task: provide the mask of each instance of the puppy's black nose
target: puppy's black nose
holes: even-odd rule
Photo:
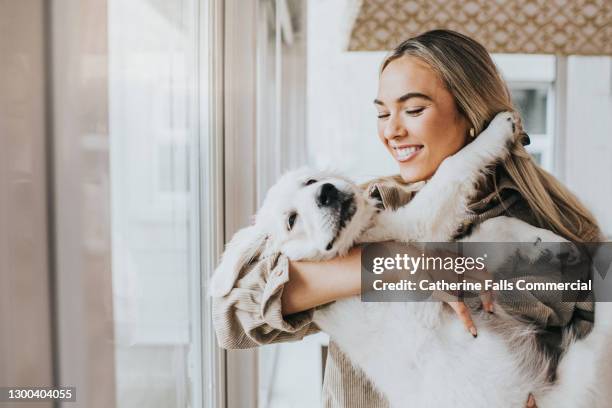
[[[318,206],[330,206],[337,202],[338,200],[339,193],[337,189],[334,185],[329,183],[326,183],[321,186],[317,199]]]

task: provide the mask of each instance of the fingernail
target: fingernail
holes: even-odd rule
[[[472,326],[472,327],[469,328],[469,330],[473,337],[476,338],[477,336],[477,332],[476,328]]]

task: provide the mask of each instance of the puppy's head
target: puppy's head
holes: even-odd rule
[[[366,200],[357,186],[347,178],[329,172],[317,171],[307,168],[302,168],[285,174],[270,190],[257,216],[256,224],[267,228],[272,250],[282,252],[293,260],[309,259],[313,260],[329,258],[340,253],[345,253],[352,245],[371,219],[374,209]]]
[[[227,247],[221,263],[215,272],[212,284],[212,296],[222,296],[229,293],[243,266],[260,254],[266,255],[276,252],[281,252],[293,260],[321,260],[346,253],[369,223],[376,210],[374,206],[353,182],[346,178],[330,172],[316,171],[305,167],[285,174],[279,180],[268,192],[262,206],[255,217],[255,224],[237,232]]]

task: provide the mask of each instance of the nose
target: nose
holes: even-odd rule
[[[393,139],[397,137],[401,137],[406,135],[406,129],[403,125],[398,115],[391,115],[388,119],[384,129],[383,136],[384,134],[385,139],[389,140]]]
[[[317,198],[317,204],[321,207],[331,206],[338,201],[338,190],[332,183],[326,183],[321,186]]]

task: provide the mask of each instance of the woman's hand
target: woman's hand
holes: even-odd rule
[[[462,273],[458,273],[454,270],[450,269],[437,269],[432,268],[409,271],[398,269],[386,270],[380,277],[383,281],[388,283],[409,280],[418,285],[421,281],[426,280],[430,283],[460,283],[465,282],[472,285],[478,283],[481,287],[485,288],[485,280],[492,280],[491,274],[487,271],[486,267],[478,269],[475,264],[470,267],[464,265]],[[473,337],[477,337],[477,329],[475,325],[469,308],[464,301],[465,298],[479,296],[483,309],[490,313],[494,313],[494,302],[492,290],[482,290],[478,294],[474,292],[434,290],[430,293],[432,299],[446,303],[452,308],[464,325],[466,329]],[[460,257],[458,253],[448,250],[445,243],[440,249],[428,244],[426,248],[419,249],[401,243],[398,249],[388,248],[391,252],[396,251],[412,257],[440,258],[446,260],[450,258],[456,259]],[[453,265],[458,263],[453,261]]]
[[[434,299],[442,301],[446,303],[452,308],[464,325],[465,328],[471,333],[473,337],[477,337],[477,329],[473,321],[469,307],[464,302],[465,294],[461,291],[457,292],[441,291],[436,291],[431,295]],[[481,269],[475,268],[466,268],[465,272],[461,273],[445,269],[439,270],[427,271],[431,278],[437,281],[443,280],[447,282],[460,282],[465,281],[471,283],[479,283],[483,288],[485,280],[492,280],[492,276],[485,268]],[[494,313],[494,302],[492,290],[483,290],[478,294],[482,304],[483,310],[489,313]],[[448,251],[436,251],[430,256],[440,256],[444,258],[451,257],[458,257],[456,253]]]
[[[452,308],[463,323],[466,329],[471,333],[473,337],[477,337],[477,330],[471,316],[471,312],[464,302],[460,301],[450,301],[446,303]],[[490,293],[483,292],[480,296],[482,301],[483,307],[484,310],[490,313],[494,313],[494,309],[492,297]]]

